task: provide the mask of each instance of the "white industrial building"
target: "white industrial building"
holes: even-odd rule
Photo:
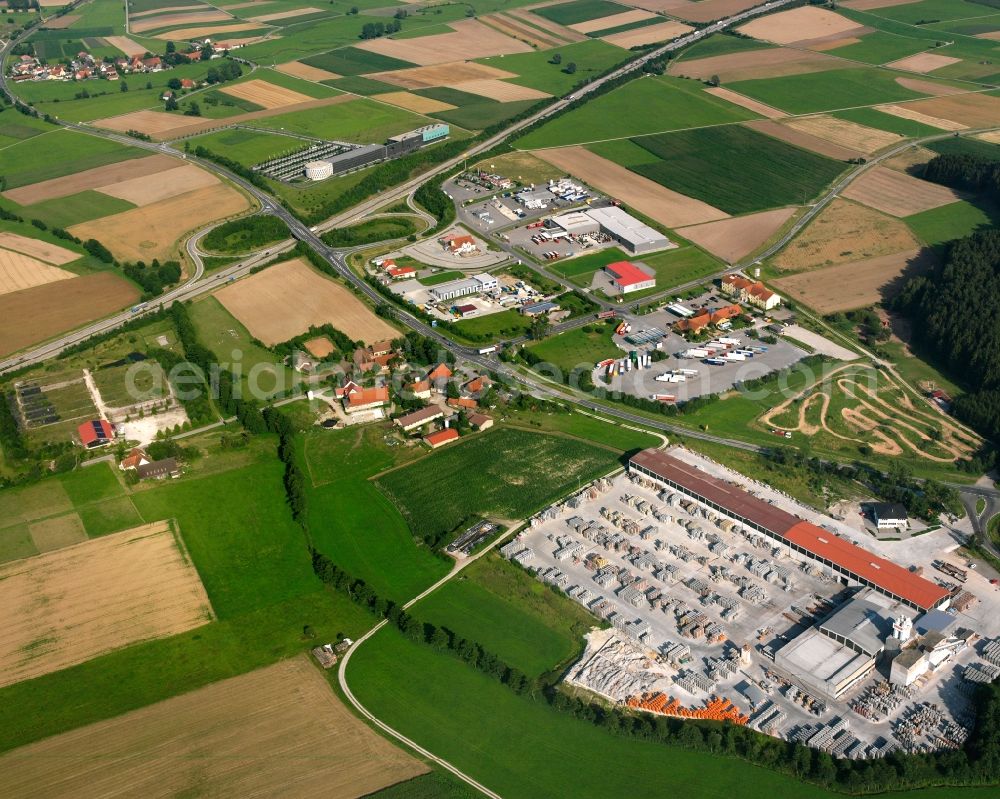
[[[618,206],[572,211],[553,217],[550,221],[568,234],[579,235],[603,233],[634,254],[646,253],[669,248],[676,246],[663,234],[632,216]]]
[[[903,530],[908,528],[908,518],[906,509],[900,504],[896,503],[873,503],[871,510],[873,519],[878,529],[896,529]]]
[[[468,278],[459,279],[441,284],[432,288],[429,292],[435,300],[439,302],[452,300],[461,297],[479,293],[484,293],[499,290],[499,282],[497,278],[487,273],[481,273]]]

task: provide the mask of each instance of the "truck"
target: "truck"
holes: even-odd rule
[[[662,394],[654,393],[650,395],[650,399],[654,401],[662,402],[667,403],[672,403],[676,401],[676,396],[669,394]]]
[[[709,350],[706,348],[694,348],[690,348],[679,354],[684,358],[693,358],[691,359],[703,358],[709,355]]]
[[[708,357],[710,358],[705,358],[703,362],[710,365],[723,365],[723,366],[727,364],[727,360],[720,358],[712,357]]]
[[[747,358],[752,358],[755,356],[755,352],[753,350],[743,349],[738,349],[734,351],[737,354],[743,355]]]
[[[617,315],[617,311],[613,309],[599,311],[596,315],[596,319],[604,319],[613,318]]]
[[[693,376],[698,374],[698,370],[694,369],[678,369],[674,371],[675,373],[687,376]]]
[[[746,356],[736,352],[728,352],[722,356],[725,360],[732,361],[746,361]]]
[[[717,340],[724,344],[735,346],[739,345],[741,342],[741,340],[737,338],[725,337],[721,337]]]
[[[668,372],[653,378],[658,382],[677,383],[686,382],[686,377],[683,375],[679,375]]]
[[[483,347],[478,350],[478,354],[483,355],[488,355],[497,352],[497,345],[490,345],[492,346]]]

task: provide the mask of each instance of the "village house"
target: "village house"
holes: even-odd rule
[[[424,437],[424,441],[432,450],[459,439],[459,433],[453,428],[448,428],[429,434]]]
[[[346,413],[351,413],[383,407],[389,404],[390,400],[388,387],[383,386],[369,388],[365,388],[346,394],[344,404]]]
[[[782,301],[781,297],[768,289],[759,281],[751,280],[737,273],[731,273],[722,277],[720,289],[723,293],[746,304],[763,311],[767,311],[780,305]]]
[[[146,452],[139,448],[133,448],[122,460],[119,466],[121,471],[133,470],[152,462],[152,460]]]
[[[425,379],[410,383],[405,386],[405,391],[409,393],[414,399],[428,399],[432,396],[430,380]]]
[[[679,321],[674,324],[674,331],[678,333],[698,333],[710,326],[717,326],[743,314],[741,306],[735,304],[712,310],[704,310],[693,316]]]

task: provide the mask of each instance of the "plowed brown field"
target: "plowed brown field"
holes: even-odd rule
[[[220,91],[236,98],[243,99],[267,109],[276,108],[308,102],[315,99],[299,92],[258,79],[253,79],[245,82],[222,87]]]
[[[838,37],[862,27],[853,21],[828,10],[811,6],[804,6],[755,19],[739,28],[739,32],[751,37],[779,44],[788,44],[830,37]]]
[[[138,641],[170,636],[212,621],[212,610],[196,570],[167,522],[158,522],[0,566],[0,687],[55,671]]]
[[[744,124],[748,127],[770,136],[794,145],[837,160],[847,161],[856,158],[862,154],[858,151],[843,147],[830,141],[793,128],[781,123],[769,119],[751,121]]]
[[[151,30],[189,23],[198,23],[224,21],[232,19],[231,15],[225,12],[217,10],[210,10],[184,13],[166,14],[156,15],[132,22],[130,28],[132,33],[138,34]]]
[[[268,346],[294,338],[311,327],[329,323],[353,339],[369,343],[397,337],[399,332],[379,317],[343,285],[319,274],[301,259],[293,259],[266,269],[217,292],[216,297],[256,338]]]
[[[885,66],[919,73],[927,73],[955,63],[959,63],[962,59],[933,53],[920,53],[891,62]]]
[[[606,36],[602,39],[611,44],[627,49],[666,41],[680,36],[692,30],[690,26],[671,21],[639,28]]]
[[[794,215],[796,208],[782,208],[710,222],[701,225],[679,228],[676,232],[730,264],[735,263],[761,246],[780,229],[783,224]]]
[[[218,179],[209,172],[192,164],[187,164],[157,173],[153,181],[148,177],[138,177],[105,186],[98,187],[96,191],[128,201],[140,207],[202,188],[219,184]]]
[[[486,65],[460,61],[448,63],[372,74],[370,77],[407,89],[417,89],[441,86],[454,86],[471,81],[491,79],[500,79],[518,77],[513,73]]]
[[[33,239],[3,230],[0,234],[0,247],[15,251],[54,265],[64,265],[80,258],[80,255],[70,250],[48,242],[37,239]]]
[[[903,136],[825,115],[789,118],[783,124],[789,127],[860,153],[870,154],[903,141]]]
[[[427,772],[426,766],[372,731],[340,702],[320,672],[302,655],[120,716],[73,730],[7,753],[0,760],[0,793],[12,799],[43,796],[53,799],[103,799],[110,796],[160,799],[171,797],[284,797],[291,799],[327,798],[356,799]]]
[[[526,43],[501,33],[474,19],[467,19],[448,24],[453,32],[419,37],[415,39],[398,39],[380,38],[359,42],[356,47],[420,65],[430,65],[461,60],[471,60],[495,55],[532,52],[533,48]]]
[[[875,167],[856,179],[842,192],[843,196],[897,217],[904,217],[961,200],[963,195],[951,188],[919,179],[898,171],[882,167]]]
[[[78,193],[87,190],[138,177],[144,177],[177,167],[179,160],[160,154],[129,160],[81,171],[77,173],[47,180],[6,191],[3,196],[21,205],[29,205]]]
[[[296,61],[292,61],[273,67],[279,72],[308,80],[317,81],[331,80],[341,77],[340,75]]]
[[[691,60],[681,59],[673,63],[668,71],[672,74],[706,80],[717,74],[723,84],[732,81],[785,76],[862,66],[860,64],[809,51],[784,48],[773,48],[746,52],[740,52]]]

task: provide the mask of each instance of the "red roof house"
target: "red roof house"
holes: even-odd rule
[[[84,447],[89,449],[99,447],[110,443],[114,437],[114,432],[112,427],[108,421],[104,420],[94,420],[81,424],[78,428],[78,434]]]
[[[453,428],[448,428],[432,433],[424,437],[424,441],[433,449],[441,446],[456,440],[460,437],[457,431]]]
[[[633,263],[626,261],[621,261],[609,264],[604,268],[611,278],[613,284],[622,294],[654,287],[655,283],[655,276],[648,274]]]

